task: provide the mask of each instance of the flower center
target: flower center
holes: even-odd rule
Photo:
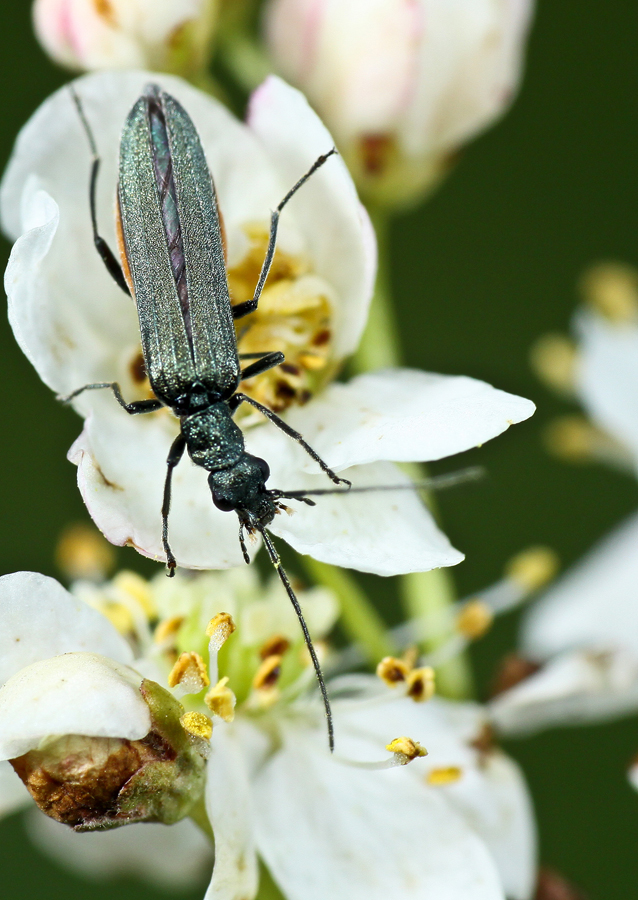
[[[260,298],[258,310],[235,323],[239,356],[282,352],[286,360],[280,365],[242,383],[240,390],[279,414],[292,405],[306,403],[334,372],[332,357],[332,288],[322,279],[313,273],[309,260],[277,249],[266,285]],[[268,231],[262,224],[248,224],[243,229],[247,242],[247,250],[239,263],[228,268],[228,283],[233,306],[252,299],[268,244]],[[128,399],[143,399],[154,397],[145,370],[140,345],[127,353],[122,386]],[[245,424],[263,420],[257,412],[243,406],[237,415]],[[252,361],[246,358],[241,361],[244,368]]]
[[[241,390],[278,413],[290,406],[307,402],[325,379],[331,356],[332,330],[331,290],[327,283],[312,273],[309,261],[277,249],[266,285],[260,299],[258,309],[245,319],[238,320],[236,326],[239,354],[251,354],[278,351],[285,355],[285,362],[263,374],[242,384]],[[261,224],[249,224],[243,228],[248,241],[248,249],[240,263],[228,269],[228,281],[233,304],[242,303],[252,298],[265,255],[268,242],[268,232]]]

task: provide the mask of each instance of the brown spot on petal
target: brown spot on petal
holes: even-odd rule
[[[490,693],[490,697],[495,697],[514,687],[538,671],[542,666],[515,653],[510,653],[505,656],[501,662],[492,681]]]
[[[534,900],[586,900],[585,895],[571,884],[559,874],[553,870],[546,868],[541,868],[539,872],[536,892],[534,896]]]
[[[145,367],[145,363],[143,355],[141,351],[139,351],[129,365],[129,372],[134,383],[139,384],[143,384],[146,380],[147,376]]]
[[[362,137],[360,144],[360,150],[364,170],[369,175],[378,176],[382,174],[387,168],[390,157],[394,148],[394,142],[392,136],[385,134],[372,134]]]
[[[110,481],[105,475],[101,467],[94,458],[93,460],[96,471],[98,475],[106,487],[114,490],[121,491],[125,489],[119,485],[115,483]]]
[[[312,341],[313,346],[317,347],[322,346],[330,342],[331,338],[331,331],[328,329],[324,329],[315,335]]]
[[[114,10],[109,0],[93,0],[93,5],[98,16],[106,21],[109,25],[114,26],[116,25],[116,19]]]

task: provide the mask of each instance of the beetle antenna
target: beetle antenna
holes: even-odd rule
[[[334,730],[332,712],[323,673],[300,605],[281,562],[279,555],[269,535],[263,527],[259,527],[268,555],[284,586],[295,611],[301,626],[305,642],[310,655],[322,696],[327,723],[330,753],[334,752]]]
[[[288,499],[295,499],[305,502],[307,497],[340,494],[347,495],[359,493],[409,490],[437,490],[479,480],[485,476],[485,470],[481,467],[470,467],[465,469],[408,483],[389,485],[374,485],[357,487],[317,489],[292,491],[272,491],[277,498]]]

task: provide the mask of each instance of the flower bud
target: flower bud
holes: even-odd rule
[[[138,68],[174,72],[187,76],[201,72],[206,64],[210,44],[216,21],[218,0],[34,0],[33,17],[36,34],[42,46],[58,64],[74,70],[88,70],[108,68]]]
[[[519,84],[523,51],[533,0],[348,0],[270,0],[266,8],[266,38],[273,59],[283,76],[303,90],[325,121],[362,190],[373,199],[393,205],[418,197],[441,177],[449,165],[451,156],[461,145],[496,119],[507,108]]]
[[[80,831],[110,828],[134,822],[149,821],[172,824],[187,816],[203,792],[205,761],[198,748],[180,722],[184,708],[171,694],[152,681],[143,680],[140,690],[151,714],[151,730],[144,738],[137,740],[76,735],[54,736],[43,741],[40,746],[10,761],[41,810],[51,817]]]

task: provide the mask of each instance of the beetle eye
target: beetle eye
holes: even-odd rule
[[[230,512],[235,508],[233,504],[226,499],[215,492],[214,491],[212,495],[215,506],[220,510],[226,512]]]
[[[263,459],[256,457],[256,461],[259,467],[263,477],[264,483],[267,481],[270,475],[270,468],[267,462]]]

